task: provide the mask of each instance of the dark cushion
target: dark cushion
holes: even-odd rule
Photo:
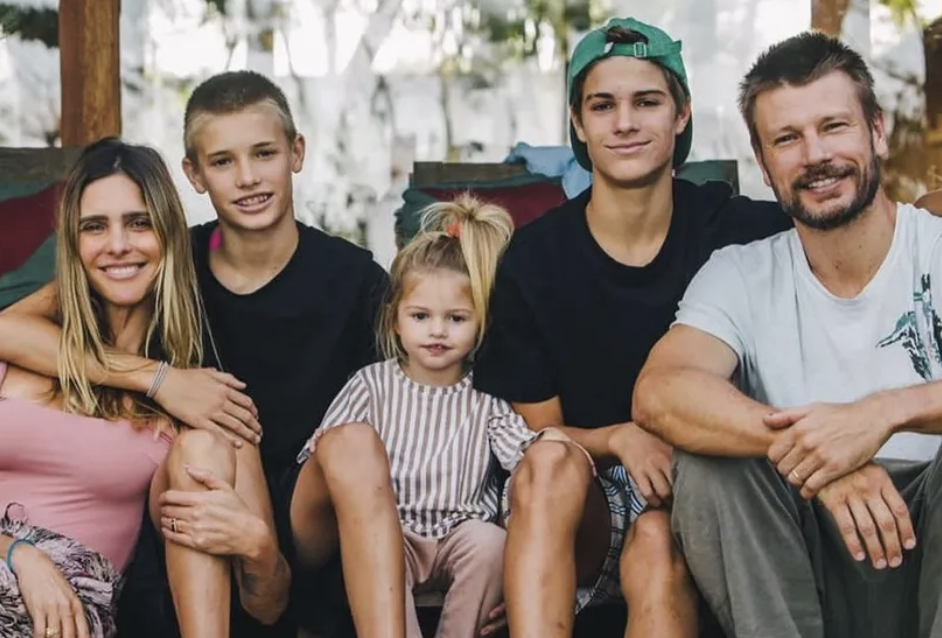
[[[481,200],[501,206],[511,215],[517,229],[565,201],[566,195],[558,179],[529,175],[486,182],[440,184],[433,187],[410,187],[403,195],[404,204],[396,213],[396,229],[397,243],[401,246],[408,242],[419,230],[421,212],[424,207],[437,201],[448,201],[465,192],[470,192]]]

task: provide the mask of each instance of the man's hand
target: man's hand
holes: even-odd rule
[[[20,545],[15,548],[12,558],[13,569],[24,604],[33,622],[34,638],[43,638],[54,634],[58,638],[89,638],[90,634],[83,606],[70,584],[52,560],[41,550],[32,546]]]
[[[506,612],[506,604],[502,602],[496,607],[489,612],[488,619],[488,623],[484,626],[480,632],[481,637],[491,636],[507,625]]]
[[[167,490],[160,496],[161,530],[167,540],[208,554],[251,558],[255,556],[266,535],[272,534],[266,524],[252,512],[231,486],[208,471],[188,466],[187,473],[209,489],[202,491]]]
[[[645,431],[633,423],[627,423],[617,429],[612,438],[611,446],[614,453],[624,466],[638,487],[642,497],[653,506],[658,507],[670,501],[672,492],[671,479],[671,464],[672,448],[657,437]]]
[[[903,555],[902,548],[911,549],[917,544],[915,534],[906,504],[895,487],[885,469],[875,463],[869,463],[861,468],[836,480],[819,491],[817,498],[832,515],[853,558],[858,561],[864,561],[868,553],[874,568],[897,567],[902,563]]]
[[[780,411],[767,416],[764,421],[768,427],[782,431],[769,449],[768,457],[785,479],[800,489],[802,496],[809,500],[825,486],[868,463],[892,434],[892,427],[878,400],[871,397],[849,404],[813,404],[808,406]]]
[[[226,437],[239,447],[246,441],[256,445],[260,440],[262,432],[256,407],[251,399],[243,391],[246,385],[231,375],[211,368],[182,370],[171,368],[154,398],[171,415],[193,428],[213,431]]]

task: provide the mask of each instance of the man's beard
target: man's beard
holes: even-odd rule
[[[776,187],[772,188],[783,210],[795,220],[812,229],[826,231],[846,226],[859,217],[873,202],[881,183],[880,168],[876,154],[871,146],[871,158],[868,166],[862,173],[854,166],[840,167],[827,163],[820,163],[809,168],[793,182],[789,192],[790,197],[786,199]],[[805,208],[801,201],[801,191],[813,182],[830,178],[845,178],[854,177],[857,187],[853,200],[845,207],[816,214]]]

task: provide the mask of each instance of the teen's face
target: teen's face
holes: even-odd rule
[[[766,182],[774,191],[783,208],[798,222],[815,229],[825,230],[842,226],[857,218],[872,202],[880,187],[879,158],[887,156],[888,148],[882,121],[868,122],[853,83],[844,72],[834,72],[804,86],[783,86],[761,93],[756,99],[754,114],[759,149],[756,154]]]
[[[302,170],[304,155],[304,139],[300,136],[292,142],[287,139],[282,121],[275,106],[266,102],[230,114],[216,115],[206,114],[196,116],[194,144],[197,160],[195,164],[185,158],[183,167],[191,183],[200,195],[207,192],[221,221],[233,227],[248,230],[263,230],[275,226],[287,217],[293,218],[292,174]]]
[[[624,56],[603,59],[590,69],[584,82],[580,118],[573,114],[572,120],[578,138],[585,143],[596,173],[612,183],[627,186],[649,183],[671,168],[676,136],[683,131],[689,118],[688,112],[678,114],[663,70],[652,62]]]
[[[434,385],[449,385],[457,382],[464,373],[464,362],[474,348],[479,326],[470,295],[470,283],[467,276],[447,269],[432,272],[409,275],[407,291],[397,309],[397,333],[408,358],[404,366],[409,376],[419,382]]]
[[[115,174],[90,183],[81,196],[78,244],[80,258],[90,285],[106,302],[115,307],[128,308],[142,303],[152,290],[162,258],[162,251],[141,191],[131,179],[122,174]]]

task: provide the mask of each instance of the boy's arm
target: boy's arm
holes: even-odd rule
[[[194,428],[218,431],[240,446],[242,440],[257,444],[261,431],[254,402],[243,392],[245,384],[228,374],[212,369],[179,370],[170,368],[153,398],[173,417]],[[48,317],[54,314],[54,293],[47,287],[0,313],[0,359],[32,371],[54,378],[58,377],[58,345],[61,329]],[[160,363],[139,356],[121,353],[110,353],[110,366],[107,370],[89,357],[84,360],[91,383],[146,394],[153,386]]]

